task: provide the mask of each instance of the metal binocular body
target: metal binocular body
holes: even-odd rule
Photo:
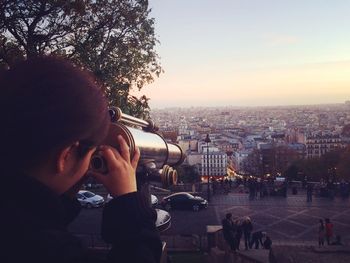
[[[131,158],[133,158],[136,147],[138,147],[140,151],[140,158],[137,169],[137,177],[140,173],[147,180],[154,180],[161,181],[164,187],[176,184],[177,180],[177,171],[170,166],[176,166],[181,164],[184,160],[185,156],[181,148],[176,144],[166,142],[164,138],[159,134],[157,132],[158,129],[152,121],[147,121],[122,113],[121,109],[117,108],[113,108],[109,110],[111,118],[111,123],[108,135],[107,136],[102,144],[111,146],[119,150],[117,136],[120,135],[124,138],[130,149]],[[91,159],[90,168],[92,170],[101,173],[108,173],[107,165],[104,159],[96,152]]]

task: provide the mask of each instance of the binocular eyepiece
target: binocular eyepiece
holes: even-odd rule
[[[147,180],[154,181],[161,181],[165,187],[176,184],[177,180],[177,172],[170,166],[176,166],[181,164],[184,160],[185,156],[182,150],[177,144],[166,142],[164,138],[159,134],[157,132],[158,129],[152,121],[147,121],[133,117],[124,113],[118,108],[113,108],[109,110],[111,118],[111,125],[107,136],[102,144],[111,146],[119,150],[119,146],[117,136],[120,135],[124,138],[130,149],[130,155],[132,159],[133,157],[137,146],[140,151],[140,158],[137,170],[137,174],[142,174]],[[97,152],[93,154],[90,164],[90,170],[101,173],[107,173],[107,165],[103,157]]]

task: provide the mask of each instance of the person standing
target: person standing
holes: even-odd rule
[[[242,228],[242,224],[241,220],[237,219],[234,222],[236,230],[235,235],[236,241],[235,239],[236,249],[239,250],[240,250],[240,242],[243,232]]]
[[[327,244],[330,245],[330,241],[333,236],[333,223],[331,223],[329,218],[326,218],[325,220],[325,224],[326,236]]]
[[[253,179],[249,179],[248,183],[249,193],[249,200],[254,200],[255,198],[255,189],[256,191],[255,183]]]
[[[253,226],[249,217],[245,217],[245,218],[242,224],[242,229],[244,237],[245,249],[248,250],[250,242],[251,235],[252,229],[253,231]]]
[[[311,183],[308,183],[307,186],[307,190],[306,188],[307,192],[307,202],[312,202],[313,188],[313,187]]]
[[[325,231],[325,227],[324,223],[322,219],[320,219],[319,222],[320,224],[318,230],[318,237],[319,247],[324,246]]]
[[[236,249],[236,245],[235,241],[236,237],[235,238],[234,224],[232,219],[232,215],[231,213],[227,213],[225,217],[226,218],[222,220],[223,234],[224,238],[229,245],[232,251],[235,251]]]
[[[263,248],[265,249],[269,249],[267,250],[271,249],[272,245],[272,241],[270,237],[268,236],[266,236],[266,238],[263,244]]]

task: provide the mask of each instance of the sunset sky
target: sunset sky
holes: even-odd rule
[[[344,102],[350,98],[350,1],[345,0],[150,0],[151,16],[155,18],[155,30],[160,43],[156,48],[163,68],[165,72],[150,85],[145,86],[141,92],[151,98],[150,103],[151,108],[202,106],[247,106],[294,105]]]

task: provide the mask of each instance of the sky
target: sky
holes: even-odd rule
[[[331,103],[342,103],[350,98],[350,1],[346,0],[149,0],[151,15],[155,20],[155,32],[160,43],[156,47],[164,73],[151,84],[144,87],[138,95],[144,94],[149,97],[151,108],[206,106],[262,106],[318,104]]]

